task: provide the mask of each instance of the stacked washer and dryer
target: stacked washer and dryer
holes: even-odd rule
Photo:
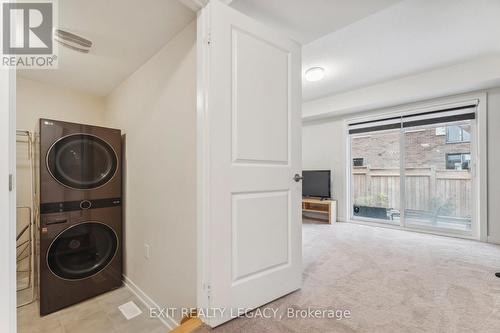
[[[45,119],[41,119],[38,124],[39,186],[37,195],[39,203],[39,286],[40,314],[45,315],[92,297],[122,286],[122,183],[121,160],[121,130],[77,124]]]

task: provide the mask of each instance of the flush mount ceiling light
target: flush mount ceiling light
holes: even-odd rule
[[[320,67],[312,67],[308,69],[307,69],[305,73],[305,77],[307,81],[311,82],[318,81],[323,79],[325,75],[325,71],[324,68]]]
[[[60,29],[56,29],[54,33],[54,39],[61,45],[72,50],[83,53],[88,53],[93,43],[89,40],[75,34]]]

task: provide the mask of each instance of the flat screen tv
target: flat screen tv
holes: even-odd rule
[[[302,191],[303,197],[308,197],[331,198],[331,190],[330,186],[331,180],[331,170],[305,170],[301,172],[303,177]]]

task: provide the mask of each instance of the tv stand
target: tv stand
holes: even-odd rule
[[[336,222],[337,201],[335,200],[324,198],[303,198],[302,203],[302,209],[303,213],[313,213],[326,214],[328,218],[328,223],[331,224]]]

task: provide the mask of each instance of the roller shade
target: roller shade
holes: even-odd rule
[[[409,114],[408,113],[380,119],[353,122],[348,125],[348,130],[349,134],[356,134],[370,132],[413,127],[440,123],[455,122],[465,120],[475,119],[478,101],[474,101],[460,105],[423,110],[415,113]]]
[[[363,122],[359,123],[351,124],[349,126],[349,134],[365,133],[366,132],[380,131],[392,129],[400,129],[402,125],[402,117],[392,118],[383,120]]]
[[[432,124],[450,122],[454,122],[458,121],[465,120],[475,119],[476,115],[476,109],[477,105],[468,105],[466,106],[443,110],[424,113],[409,116],[403,116],[403,127],[405,128]]]

